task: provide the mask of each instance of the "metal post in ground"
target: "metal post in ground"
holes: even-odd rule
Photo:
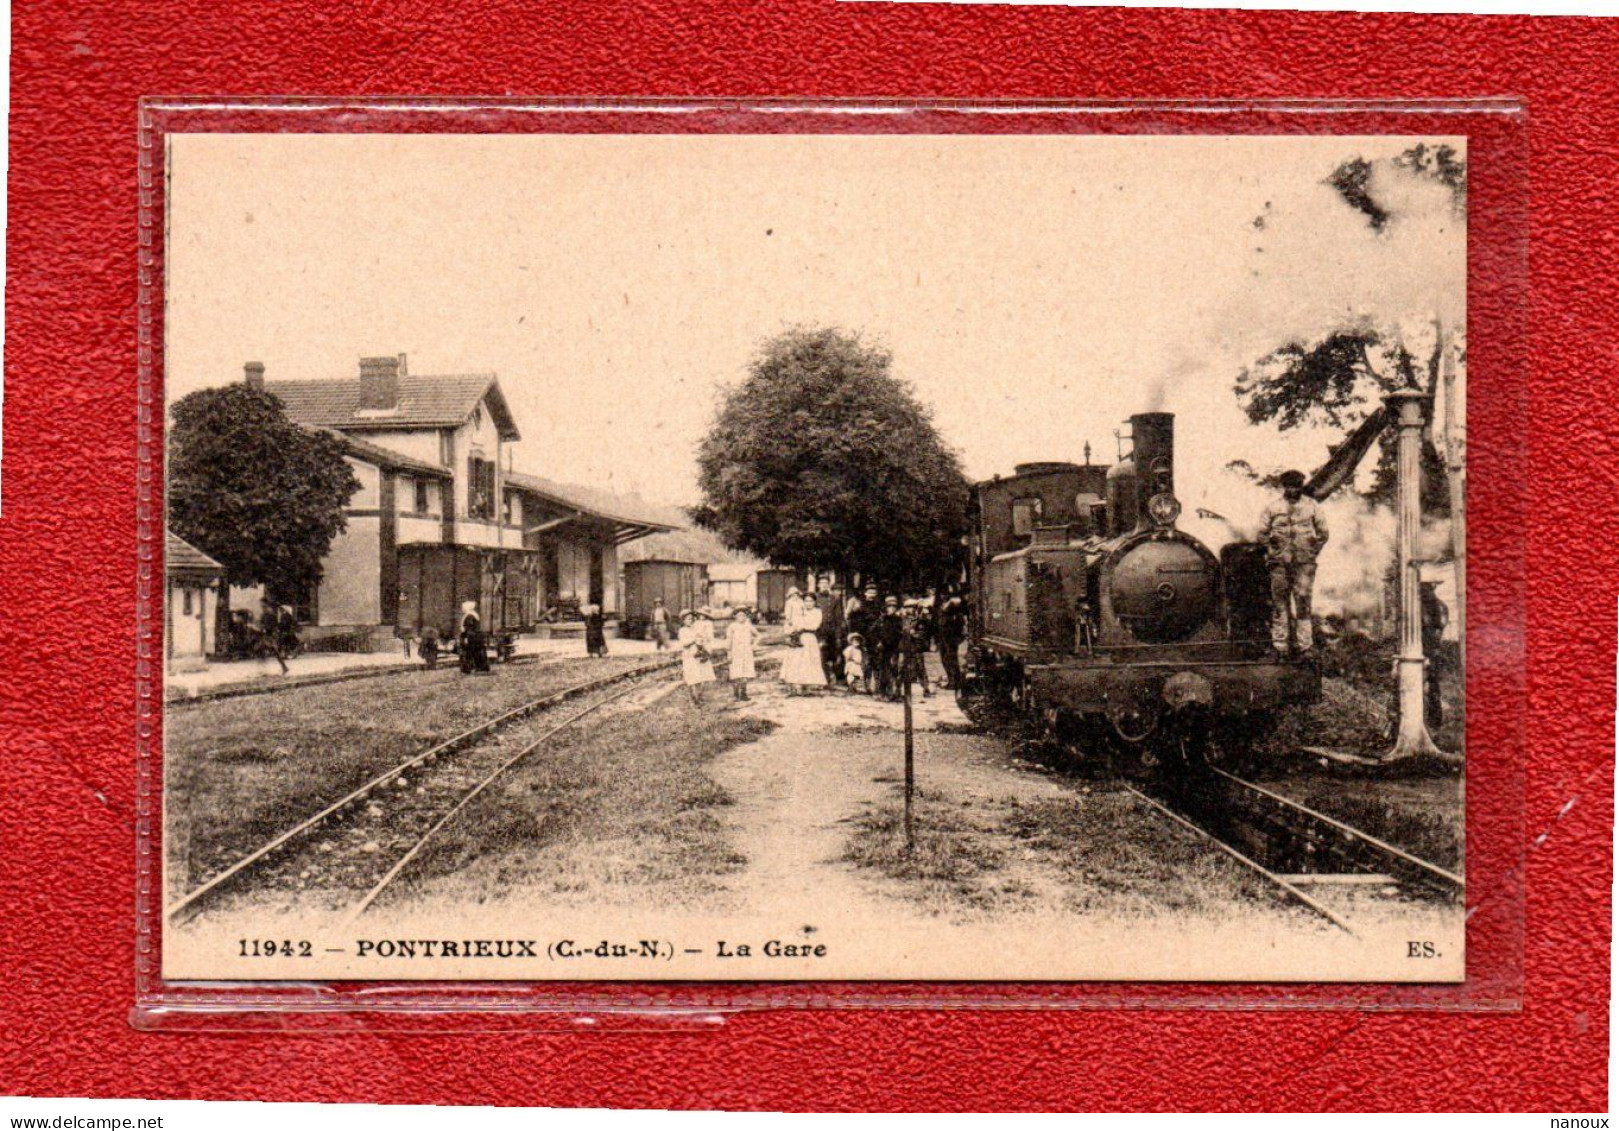
[[[905,844],[907,853],[914,851],[914,824],[913,807],[914,785],[914,757],[913,714],[910,679],[908,675],[902,678],[902,691],[904,726],[904,822]]]
[[[1397,465],[1397,579],[1399,631],[1399,649],[1397,661],[1399,717],[1395,746],[1384,756],[1387,761],[1439,753],[1427,729],[1424,714],[1424,682],[1426,662],[1421,633],[1420,576],[1417,560],[1421,528],[1420,465],[1421,440],[1432,398],[1418,389],[1400,389],[1386,396],[1386,404],[1398,430]]]

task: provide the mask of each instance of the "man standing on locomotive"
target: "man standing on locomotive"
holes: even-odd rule
[[[1304,494],[1305,476],[1297,470],[1288,470],[1279,480],[1284,495],[1267,506],[1261,516],[1261,537],[1267,549],[1272,599],[1272,647],[1281,656],[1309,653],[1313,645],[1311,602],[1318,554],[1328,540],[1328,528],[1317,501]]]

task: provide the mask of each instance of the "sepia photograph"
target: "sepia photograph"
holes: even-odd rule
[[[1458,983],[1465,978],[1467,143],[1449,136],[175,134],[166,138],[163,327],[162,976],[172,981],[1141,981]]]

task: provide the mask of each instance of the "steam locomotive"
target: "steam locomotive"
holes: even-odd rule
[[[1269,575],[1262,543],[1234,541],[1216,553],[1176,527],[1182,507],[1174,492],[1174,416],[1155,412],[1130,417],[1132,451],[1115,466],[1031,462],[973,488],[968,552],[970,671],[960,695],[969,715],[994,706],[1036,719],[1071,747],[1087,752],[1104,751],[1127,772],[1150,770],[1164,760],[1204,756],[1211,748],[1229,750],[1267,731],[1281,708],[1319,698],[1319,674],[1306,660],[1279,659],[1271,652]]]

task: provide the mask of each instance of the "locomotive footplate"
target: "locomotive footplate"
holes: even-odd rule
[[[1097,714],[1115,712],[1122,708],[1154,711],[1175,710],[1195,704],[1215,714],[1269,711],[1319,698],[1321,677],[1310,664],[1242,661],[1196,662],[1136,662],[1113,665],[1038,664],[1025,668],[1029,689],[1043,706]]]

